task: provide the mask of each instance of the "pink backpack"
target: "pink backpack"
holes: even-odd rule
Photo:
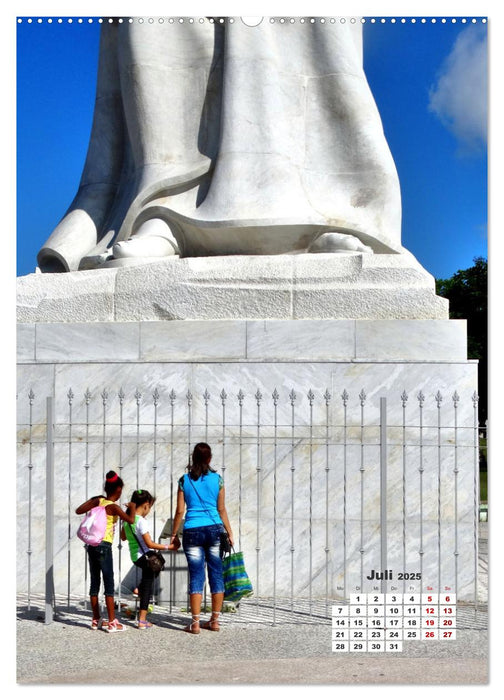
[[[101,543],[105,535],[107,527],[107,521],[106,506],[96,506],[87,512],[78,529],[77,536],[86,544],[96,546]]]

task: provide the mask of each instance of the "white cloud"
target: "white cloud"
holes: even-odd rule
[[[436,114],[443,124],[455,135],[463,152],[478,150],[485,146],[487,141],[487,41],[486,28],[481,25],[470,26],[459,34],[450,54],[443,64],[435,86],[430,91],[429,109]]]

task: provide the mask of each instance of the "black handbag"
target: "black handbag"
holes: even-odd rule
[[[154,573],[159,573],[164,567],[165,563],[165,559],[158,551],[150,550],[144,555],[148,566]]]
[[[164,567],[165,563],[165,559],[158,551],[154,550],[148,550],[144,555],[148,568],[155,573],[159,573]],[[129,526],[140,547],[140,551],[143,551],[143,548],[138,537],[133,529],[131,524],[127,523]]]
[[[226,554],[231,553],[231,546],[228,534],[226,531],[220,533],[220,551],[221,559]]]

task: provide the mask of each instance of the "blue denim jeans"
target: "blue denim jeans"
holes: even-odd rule
[[[208,577],[211,593],[224,593],[222,562],[220,555],[220,534],[224,529],[222,525],[211,525],[207,526],[185,529],[183,533],[183,546],[189,568],[189,594],[203,594],[205,579],[205,562],[207,566]]]
[[[87,545],[88,558],[90,569],[90,596],[98,596],[100,587],[101,575],[103,575],[104,587],[105,596],[114,596],[114,581],[113,566],[112,547],[111,543],[103,542],[96,546]]]

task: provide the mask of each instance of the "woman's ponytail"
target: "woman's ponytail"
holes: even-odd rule
[[[151,495],[148,491],[144,489],[135,490],[132,495],[130,501],[135,504],[137,508],[141,506],[146,503],[150,503],[151,505],[156,501],[155,497]],[[130,508],[128,506],[126,512],[129,516],[130,513]]]
[[[212,456],[211,448],[208,444],[203,442],[195,445],[193,450],[192,459],[188,466],[189,475],[194,480],[198,479],[201,475],[205,475],[210,471],[215,471],[210,468],[210,463]]]

